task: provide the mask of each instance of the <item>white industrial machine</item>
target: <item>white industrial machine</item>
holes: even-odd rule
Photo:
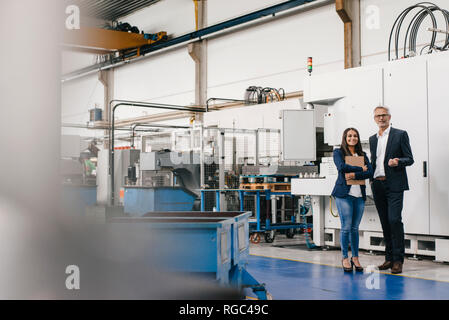
[[[415,163],[407,168],[410,190],[405,192],[403,214],[406,243],[406,253],[416,255],[426,255],[440,257],[449,257],[441,250],[447,250],[449,241],[449,171],[447,167],[449,160],[449,148],[446,143],[449,136],[449,91],[447,87],[449,71],[449,52],[444,52],[388,62],[383,64],[345,70],[327,74],[311,75],[305,79],[304,102],[312,106],[327,106],[327,111],[323,118],[325,143],[338,148],[345,128],[354,127],[359,130],[363,149],[369,154],[368,138],[378,130],[373,117],[373,109],[379,105],[389,106],[392,116],[391,125],[408,132]],[[314,234],[314,243],[320,246],[338,246],[340,222],[335,206],[330,197],[337,175],[337,171],[331,158],[323,158],[320,165],[320,178],[292,179],[292,194],[313,196],[314,210],[313,214]],[[363,219],[360,226],[360,248],[370,250],[384,250],[381,226],[373,201],[369,184],[367,184],[368,198]]]

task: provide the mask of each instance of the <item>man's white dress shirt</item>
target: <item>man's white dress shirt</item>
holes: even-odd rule
[[[385,130],[381,136],[378,132],[377,134],[377,138],[376,163],[376,168],[374,174],[374,178],[381,177],[385,177],[385,171],[384,164],[386,148],[391,127],[387,127],[389,128]]]

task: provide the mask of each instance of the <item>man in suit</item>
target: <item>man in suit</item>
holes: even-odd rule
[[[403,201],[404,191],[409,189],[406,167],[412,165],[414,162],[407,132],[390,126],[391,115],[387,106],[379,106],[374,109],[374,119],[379,128],[379,132],[369,138],[371,157],[374,173],[371,186],[375,203],[380,219],[384,237],[385,245],[385,262],[377,268],[381,270],[386,270],[391,268],[391,273],[396,274],[402,272],[405,251],[404,244],[404,231],[401,214],[403,206]]]

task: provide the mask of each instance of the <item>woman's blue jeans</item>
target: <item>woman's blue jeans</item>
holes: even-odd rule
[[[352,257],[358,257],[359,243],[359,226],[363,215],[365,202],[362,197],[354,197],[350,195],[344,198],[335,197],[338,211],[341,223],[340,240],[343,258],[348,258],[348,249],[349,243],[351,243]]]

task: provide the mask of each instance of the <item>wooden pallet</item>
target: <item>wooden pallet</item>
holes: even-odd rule
[[[289,183],[249,183],[245,184],[240,184],[240,189],[247,190],[269,190],[272,192],[290,192],[291,190],[291,184]]]

